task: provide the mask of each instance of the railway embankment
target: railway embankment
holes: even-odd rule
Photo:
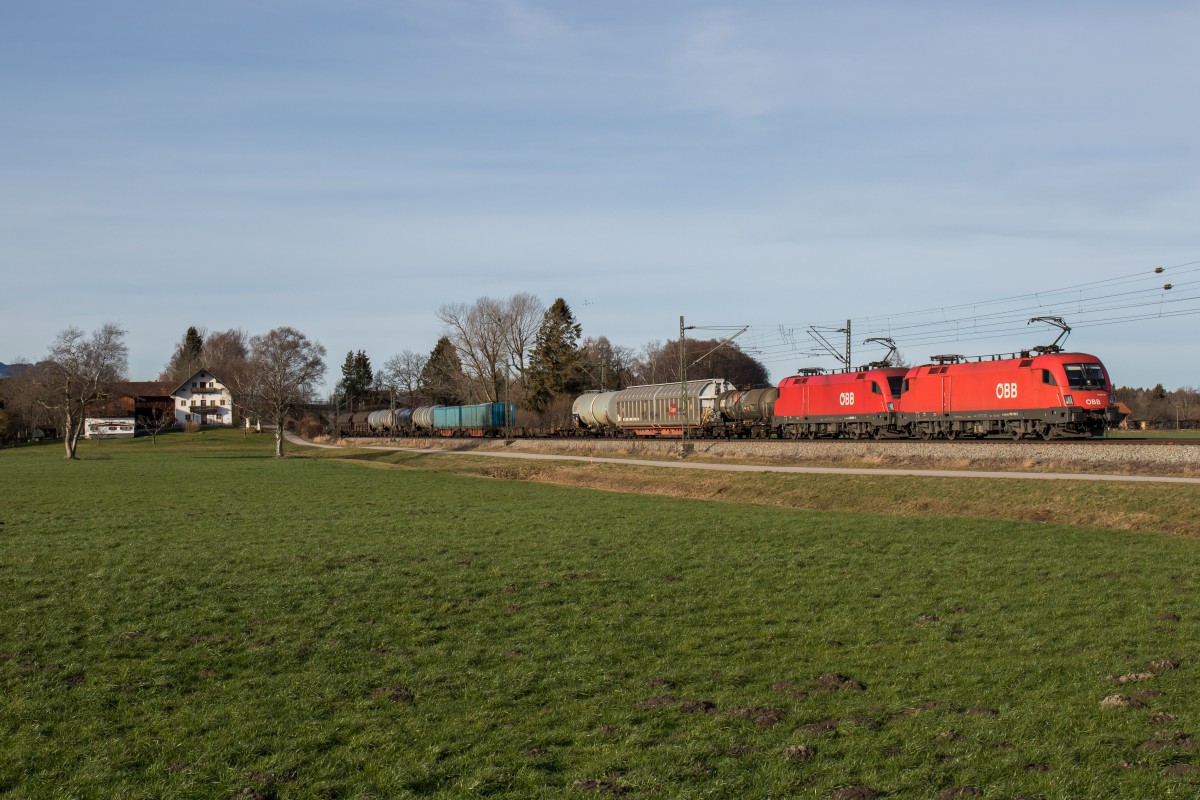
[[[1024,441],[873,441],[745,440],[503,439],[421,438],[373,439],[343,439],[342,444],[354,446],[385,446],[477,452],[522,452],[563,455],[811,466],[860,466],[886,468],[899,467],[930,469],[1095,472],[1115,474],[1200,476],[1200,445],[1105,440],[1060,442]]]

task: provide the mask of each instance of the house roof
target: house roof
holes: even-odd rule
[[[172,393],[172,384],[159,381],[128,381],[112,384],[112,392],[119,396],[142,397],[155,397],[168,398]]]
[[[214,380],[218,381],[224,385],[224,382],[210,370],[206,368],[197,371],[193,373],[186,379],[171,390],[169,394],[173,395],[186,387],[193,379],[202,374],[207,374]]]

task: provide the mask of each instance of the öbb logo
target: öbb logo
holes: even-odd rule
[[[839,405],[844,406],[853,406],[855,403],[855,392],[843,392],[839,394]]]
[[[999,399],[1015,399],[1018,395],[1018,385],[1014,382],[1012,383],[998,383],[996,387],[996,397]]]

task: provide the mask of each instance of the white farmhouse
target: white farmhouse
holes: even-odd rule
[[[221,381],[208,371],[202,370],[194,374],[171,393],[175,409],[177,423],[195,422],[204,425],[224,425],[231,426],[233,422],[232,396],[229,390]]]

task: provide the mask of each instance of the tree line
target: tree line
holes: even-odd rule
[[[569,424],[572,401],[584,391],[618,389],[634,385],[672,382],[680,380],[680,342],[649,342],[639,351],[612,343],[606,336],[586,337],[570,306],[561,296],[546,307],[532,294],[520,293],[502,299],[483,297],[471,303],[446,304],[436,311],[444,332],[427,355],[408,349],[387,358],[378,370],[372,370],[369,357],[363,350],[347,352],[334,393],[334,404],[347,409],[375,407],[393,402],[398,406],[453,405],[508,401],[548,426]],[[690,378],[723,377],[739,385],[764,385],[769,377],[765,367],[734,344],[715,340],[685,340],[684,365]]]
[[[1117,400],[1126,404],[1131,412],[1128,422],[1131,427],[1143,427],[1162,430],[1200,428],[1200,389],[1193,386],[1184,386],[1169,392],[1161,383],[1151,388],[1120,387],[1114,392]]]

